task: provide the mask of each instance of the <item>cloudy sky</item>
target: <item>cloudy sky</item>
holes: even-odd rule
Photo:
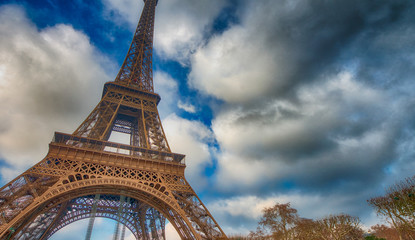
[[[353,0],[343,1],[305,0],[160,0],[156,10],[154,50],[154,89],[162,98],[159,108],[167,138],[174,152],[186,154],[186,177],[227,234],[246,233],[255,229],[263,208],[278,203],[290,202],[303,218],[320,218],[329,214],[344,213],[360,217],[364,225],[369,226],[380,221],[365,200],[382,194],[387,186],[415,174],[415,56],[415,2],[408,0],[371,1]],[[104,83],[114,79],[127,51],[143,5],[139,0],[66,1],[62,0],[1,0],[0,8],[0,172],[3,185],[44,157],[54,131],[72,133],[98,102]],[[54,239],[65,239],[69,231],[64,229]],[[73,224],[72,230],[83,226]]]

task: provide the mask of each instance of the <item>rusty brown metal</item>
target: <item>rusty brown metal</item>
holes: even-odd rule
[[[92,213],[97,216],[117,220],[131,231],[137,239],[165,239],[165,223],[166,219],[173,225],[182,239],[227,239],[226,235],[186,180],[184,174],[185,167],[184,155],[172,152],[168,144],[157,109],[161,97],[154,92],[152,73],[152,52],[155,10],[158,0],[145,0],[144,8],[126,58],[115,80],[104,85],[102,99],[88,117],[72,134],[56,133],[49,147],[48,155],[41,161],[0,189],[0,239],[47,239],[63,227],[76,221],[91,217]],[[108,141],[112,132],[121,132],[130,135],[130,144],[122,144]]]

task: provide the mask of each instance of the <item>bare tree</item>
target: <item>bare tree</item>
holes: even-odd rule
[[[320,239],[327,240],[357,240],[363,238],[363,231],[360,227],[360,222],[359,218],[344,214],[338,215],[332,215],[323,219],[316,221],[316,231]]]
[[[377,224],[377,225],[371,227],[372,232],[371,230],[372,235],[373,235],[379,238],[382,238],[390,240],[399,240],[399,234],[396,228],[390,227],[391,226],[381,225]]]
[[[296,223],[296,225],[293,229],[294,234],[294,238],[292,239],[301,240],[319,240],[319,237],[317,231],[317,222],[311,219],[299,218]]]
[[[315,221],[311,219],[300,218],[297,213],[297,209],[291,208],[290,203],[282,204],[277,204],[272,207],[263,209],[263,215],[259,222],[259,226],[255,232],[251,232],[248,237],[252,239],[266,240],[270,239],[277,240],[357,240],[363,239],[363,232],[360,226],[360,221],[357,217],[353,217],[345,214],[333,215],[323,219]]]
[[[378,214],[386,218],[392,226],[394,228],[397,230],[400,240],[414,240],[415,226],[415,176],[414,176],[396,184],[390,187],[387,191],[385,196],[375,197],[367,201],[372,207],[374,207]]]
[[[271,237],[268,233],[264,232],[263,228],[262,228],[258,226],[256,231],[254,232],[251,231],[249,235],[248,236],[249,239],[261,240],[265,240],[272,239]]]
[[[294,235],[293,230],[298,218],[297,211],[296,209],[290,207],[290,203],[282,204],[278,203],[272,207],[266,208],[263,211],[263,215],[259,221],[259,225],[256,232],[253,232],[249,235],[258,239],[266,239],[287,240],[291,240],[293,235]]]

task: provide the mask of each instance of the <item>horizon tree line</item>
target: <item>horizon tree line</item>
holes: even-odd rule
[[[371,198],[367,200],[368,204],[374,208],[378,216],[386,220],[387,224],[379,224],[372,226],[368,232],[364,231],[359,218],[345,214],[330,215],[320,219],[311,219],[303,218],[299,216],[296,209],[291,207],[291,203],[277,203],[273,206],[264,208],[256,230],[250,232],[249,236],[234,236],[229,239],[252,240],[256,239],[261,240],[415,240],[415,176],[413,176],[393,185],[387,189],[385,195]]]

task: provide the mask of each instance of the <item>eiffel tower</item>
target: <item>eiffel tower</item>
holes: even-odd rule
[[[120,234],[119,225],[124,226],[121,237],[125,232],[125,228],[129,229],[137,239],[165,239],[165,230],[166,220],[172,224],[182,239],[228,239],[223,231],[186,180],[184,173],[185,168],[184,155],[173,153],[168,144],[160,119],[157,108],[161,97],[153,91],[152,54],[155,10],[158,0],[144,0],[144,8],[127,55],[114,81],[105,83],[101,100],[82,124],[71,134],[56,132],[45,158],[0,189],[0,239],[48,239],[56,232],[69,224],[82,219],[90,219],[86,239],[90,238],[95,217],[109,218],[117,221],[116,235]],[[113,131],[128,134],[130,138],[130,145],[107,141]]]

